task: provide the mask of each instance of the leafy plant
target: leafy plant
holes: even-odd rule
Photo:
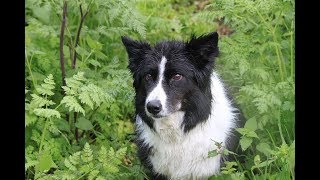
[[[220,154],[234,154],[236,161],[227,162],[220,175],[211,177],[211,179],[294,179],[295,153],[294,115],[295,109],[295,78],[294,63],[295,1],[265,0],[252,1],[248,0],[215,1],[163,0],[137,0],[133,1],[117,0],[113,1],[93,0],[66,1],[60,0],[42,1],[28,0],[26,4],[26,19],[29,24],[26,28],[25,45],[25,173],[26,179],[140,179],[148,178],[136,156],[136,147],[133,142],[134,134],[132,120],[134,116],[134,93],[131,74],[127,69],[127,56],[119,36],[128,35],[137,39],[144,39],[153,43],[162,40],[178,39],[185,40],[192,34],[199,35],[217,30],[220,36],[219,45],[221,53],[216,63],[216,68],[229,86],[230,91],[247,119],[245,126],[237,129],[241,136],[239,148],[243,150],[244,154],[236,154],[222,147],[209,152],[209,156]],[[220,142],[214,142],[218,148]]]

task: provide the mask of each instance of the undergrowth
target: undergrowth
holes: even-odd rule
[[[239,147],[243,150],[243,154],[235,155],[236,161],[227,162],[220,175],[214,176],[209,179],[294,179],[295,153],[295,90],[294,45],[295,38],[294,1],[288,0],[235,0],[225,1],[221,0],[203,1],[175,0],[139,0],[133,1],[117,0],[113,1],[95,0],[64,1],[59,0],[42,1],[26,0],[26,20],[29,24],[25,30],[25,179],[139,179],[148,178],[136,155],[136,147],[133,142],[134,136],[132,120],[134,116],[134,92],[132,86],[132,78],[127,68],[127,57],[119,36],[126,35],[154,43],[160,40],[170,39],[187,40],[192,33],[198,35],[218,30],[220,37],[219,44],[221,53],[217,60],[216,69],[222,76],[247,120],[244,127],[237,129],[241,136]]]

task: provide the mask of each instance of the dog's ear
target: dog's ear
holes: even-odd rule
[[[190,41],[186,43],[186,47],[188,52],[190,53],[192,57],[191,58],[198,68],[202,69],[204,67],[209,64],[213,64],[214,58],[218,56],[219,52],[218,45],[218,34],[217,32],[213,32],[206,35],[203,35],[199,37],[195,37],[193,34]]]
[[[129,62],[129,68],[131,72],[135,72],[138,66],[141,62],[141,61],[144,57],[144,56],[147,52],[147,51],[151,49],[150,45],[148,43],[131,39],[128,37],[122,36],[121,38],[124,45],[128,54]]]

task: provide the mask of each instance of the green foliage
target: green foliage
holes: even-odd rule
[[[218,0],[207,1],[169,0],[139,0],[133,1],[117,0],[113,1],[95,0],[67,1],[67,20],[64,36],[63,52],[66,76],[64,85],[61,77],[60,52],[60,38],[63,1],[59,0],[45,1],[27,0],[26,5],[26,19],[30,25],[26,27],[25,47],[25,179],[142,179],[147,178],[136,156],[136,147],[133,142],[133,123],[129,120],[134,118],[134,93],[131,74],[127,69],[127,55],[119,37],[127,35],[137,39],[143,39],[153,43],[160,40],[171,39],[187,40],[192,33],[198,35],[218,30],[220,37],[219,41],[220,55],[216,60],[216,69],[222,76],[247,120],[245,126],[237,129],[241,136],[239,147],[244,153],[239,155],[224,148],[220,142],[214,142],[217,148],[207,154],[212,157],[219,154],[236,156],[235,161],[229,162],[221,169],[221,174],[209,179],[294,179],[295,151],[294,135],[295,117],[295,82],[294,59],[295,22],[294,1],[266,0],[232,0],[228,1]],[[88,13],[83,21],[78,44],[76,44],[77,34],[81,20],[80,5],[83,13]],[[231,35],[223,35],[222,29],[225,25],[234,31]],[[75,54],[76,58],[76,68],[70,66]]]

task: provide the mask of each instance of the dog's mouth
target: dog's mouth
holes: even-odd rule
[[[167,117],[167,116],[162,115],[158,114],[154,115],[151,115],[151,117],[155,119],[159,119]]]

